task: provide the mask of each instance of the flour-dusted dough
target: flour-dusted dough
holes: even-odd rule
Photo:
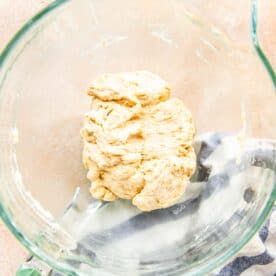
[[[173,205],[185,191],[186,185],[195,169],[196,163],[196,158],[192,144],[195,133],[195,129],[190,111],[184,105],[182,101],[176,98],[170,98],[170,89],[167,83],[158,76],[146,71],[140,71],[118,74],[105,74],[94,81],[88,91],[92,99],[91,109],[86,115],[84,125],[81,131],[84,144],[83,157],[84,166],[89,170],[87,176],[91,183],[90,191],[93,197],[108,201],[112,201],[118,198],[129,199],[140,209],[146,211],[167,207]]]

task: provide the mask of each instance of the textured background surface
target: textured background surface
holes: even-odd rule
[[[203,16],[208,18],[212,23],[216,25],[229,35],[230,38],[242,44],[248,43],[249,27],[250,1],[246,0],[242,1],[224,0],[220,1],[214,0],[198,0],[194,1],[187,1],[187,6],[191,11],[195,10]],[[49,0],[0,0],[0,50],[2,50],[9,40],[25,21],[52,1]],[[18,266],[24,259],[28,253],[8,231],[4,225],[0,221],[0,275],[10,276],[14,275]],[[265,51],[274,65],[276,64],[276,1],[272,0],[261,1],[261,9],[260,14],[261,20],[260,25],[262,32],[261,38]]]

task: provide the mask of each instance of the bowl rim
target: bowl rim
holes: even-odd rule
[[[253,237],[263,224],[269,215],[272,209],[276,204],[276,181],[274,187],[262,212],[257,221],[246,235],[238,242],[234,244],[222,255],[215,258],[195,271],[196,275],[203,275],[217,268],[228,261],[232,257]],[[19,231],[12,219],[4,206],[0,203],[0,217],[12,233],[19,241],[22,244],[37,258],[45,262],[53,268],[61,272],[71,275],[79,275],[78,270],[65,263],[57,261],[57,260],[49,256],[41,250],[25,235]],[[15,47],[30,29],[42,20],[45,16],[71,0],[56,0],[50,4],[35,15],[25,23],[13,37],[0,54],[0,70],[3,68],[6,61]],[[253,0],[251,8],[251,40],[257,54],[268,73],[273,83],[274,89],[276,86],[276,75],[271,65],[260,44],[258,36],[258,17],[257,19],[258,4],[259,0]],[[193,267],[191,273],[191,275],[194,275]],[[0,82],[0,89],[2,84]],[[3,80],[5,79],[5,73]],[[190,275],[189,272],[186,274]]]

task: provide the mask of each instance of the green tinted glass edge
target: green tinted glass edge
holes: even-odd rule
[[[258,55],[261,60],[267,71],[270,76],[274,86],[274,89],[276,86],[276,75],[272,66],[261,47],[260,44],[258,36],[258,4],[259,0],[252,0],[251,22],[251,38],[255,49]]]
[[[41,276],[41,273],[37,270],[34,268],[27,267],[23,265],[17,270],[16,275],[17,276]]]
[[[19,231],[13,222],[12,218],[8,214],[8,213],[0,202],[0,216],[5,224],[8,228],[13,234],[21,243],[24,246],[36,257],[50,265],[53,268],[63,273],[66,273],[66,275],[75,276],[80,275],[68,265],[58,263],[56,260],[49,257],[45,254],[32,242]],[[35,25],[43,18],[48,14],[65,3],[71,0],[56,0],[38,13],[26,22],[21,29],[17,32],[6,46],[0,55],[0,69],[2,68],[5,62],[13,49],[24,35]]]
[[[21,233],[16,227],[3,206],[0,203],[0,216],[6,225],[16,238],[35,256],[48,264],[53,268],[67,275],[72,275],[76,276],[79,275],[78,271],[69,266],[64,263],[60,263],[45,254],[32,242]],[[270,213],[275,203],[276,197],[276,182],[274,188],[266,205],[257,222],[249,232],[239,243],[235,244],[222,256],[212,263],[196,271],[196,275],[204,275],[218,267],[227,261],[234,255],[254,236]],[[1,68],[12,50],[29,29],[39,22],[46,15],[63,4],[71,0],[56,0],[29,20],[25,24],[16,34],[3,51],[0,56],[0,68]],[[251,21],[251,36],[254,47],[258,56],[265,67],[273,83],[274,87],[276,87],[276,76],[272,66],[262,49],[259,43],[257,29],[258,25],[257,16],[257,8],[258,0],[252,0]]]

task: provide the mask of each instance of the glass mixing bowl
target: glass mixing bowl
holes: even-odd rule
[[[71,275],[177,275],[181,274],[196,275],[207,273],[233,256],[258,230],[270,212],[276,196],[275,181],[275,160],[276,116],[275,75],[258,42],[257,31],[257,2],[253,2],[251,43],[237,44],[211,24],[186,11],[186,1],[176,0],[92,0],[58,0],[38,14],[21,29],[0,56],[0,211],[1,217],[16,237],[36,256],[58,271]],[[160,75],[171,84],[173,95],[181,98],[192,112],[196,123],[197,131],[195,146],[198,156],[197,170],[180,202],[169,208],[144,214],[125,201],[105,203],[92,199],[88,193],[89,187],[81,161],[82,142],[79,133],[81,127],[83,115],[89,108],[89,100],[85,93],[90,82],[101,73],[127,71],[147,70]]]

